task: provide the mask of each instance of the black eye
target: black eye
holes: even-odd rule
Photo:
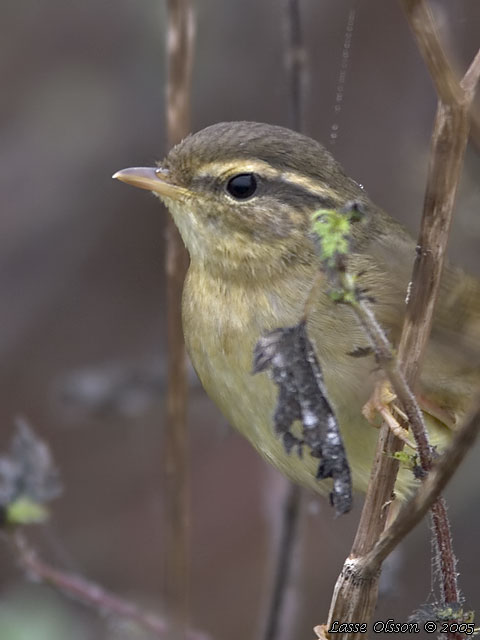
[[[247,173],[243,174],[238,174],[230,179],[227,184],[226,189],[229,194],[236,199],[241,200],[251,197],[255,192],[257,188],[257,181],[255,175],[252,173]]]

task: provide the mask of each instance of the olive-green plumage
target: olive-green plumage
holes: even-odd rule
[[[287,454],[272,429],[272,419],[277,391],[266,374],[252,376],[253,348],[260,335],[275,328],[291,326],[299,322],[319,266],[310,233],[311,213],[322,207],[341,207],[352,200],[361,202],[367,214],[365,224],[355,225],[349,270],[361,274],[359,283],[374,298],[373,311],[393,342],[398,340],[405,309],[405,298],[415,253],[415,242],[400,225],[370,201],[361,187],[346,175],[330,154],[317,142],[290,130],[260,123],[234,122],[213,125],[191,136],[172,149],[159,169],[128,169],[116,175],[121,179],[159,194],[175,220],[191,258],[183,296],[183,321],[187,349],[203,386],[233,426],[243,433],[263,456],[293,480],[318,490],[327,490],[315,477],[317,461]],[[480,381],[480,283],[452,266],[445,269],[434,326],[420,385],[420,400],[429,414],[433,440],[444,438],[463,416]],[[309,312],[307,328],[323,370],[328,395],[339,420],[356,488],[366,488],[377,432],[362,416],[362,407],[369,398],[378,376],[372,357],[354,358],[349,353],[369,343],[350,309],[329,299],[326,280]],[[231,179],[245,175],[255,190],[245,198],[231,194]],[[398,487],[401,493],[409,480],[401,479]]]

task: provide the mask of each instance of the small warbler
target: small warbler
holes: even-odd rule
[[[204,388],[228,419],[268,461],[294,481],[324,492],[326,484],[315,479],[318,462],[309,456],[288,455],[271,425],[278,391],[266,373],[252,376],[253,349],[261,335],[276,328],[298,324],[320,267],[311,232],[311,216],[320,208],[340,208],[350,201],[359,202],[366,213],[365,223],[354,225],[348,267],[373,299],[372,310],[394,344],[398,341],[405,310],[405,299],[415,253],[415,243],[405,229],[369,200],[362,187],[348,177],[322,144],[285,128],[253,122],[230,122],[213,125],[189,137],[173,148],[158,168],[132,168],[119,171],[112,177],[155,193],[169,209],[191,257],[183,294],[183,324],[187,350]],[[434,442],[441,442],[462,418],[480,382],[480,281],[449,265],[444,271],[431,339],[417,392]],[[307,316],[307,329],[323,371],[328,397],[337,416],[351,469],[354,488],[366,490],[377,433],[362,415],[362,407],[370,397],[379,375],[372,357],[353,358],[351,354],[368,346],[368,340],[349,306],[336,304],[329,295],[326,275]],[[397,490],[403,494],[409,482],[406,473],[397,481]]]

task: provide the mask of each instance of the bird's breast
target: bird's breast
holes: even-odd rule
[[[273,429],[273,417],[277,395],[275,386],[266,373],[252,375],[254,345],[262,334],[275,328],[291,326],[300,321],[310,287],[309,283],[297,284],[291,293],[287,282],[280,287],[284,295],[278,298],[273,289],[245,288],[233,283],[229,285],[191,267],[185,285],[183,299],[183,318],[186,346],[195,369],[206,391],[232,425],[242,433],[265,458],[291,479],[320,491],[328,491],[328,484],[314,479],[318,462],[307,455],[300,459],[293,453],[288,456]],[[335,350],[330,343],[333,339],[336,348],[347,349],[349,342],[344,331],[339,331],[339,337],[332,336],[330,331],[340,329],[334,318],[326,319],[323,335],[314,324],[309,328],[323,367],[328,392],[342,427],[342,433],[348,453],[355,458],[352,468],[354,485],[362,489],[366,487],[377,432],[361,417],[361,406],[369,392],[366,385],[372,365],[352,359],[352,365],[342,357],[337,363],[334,358]]]

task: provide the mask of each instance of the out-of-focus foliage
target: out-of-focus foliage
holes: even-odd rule
[[[8,454],[0,456],[0,507],[5,515],[5,521],[9,524],[30,524],[46,520],[48,513],[43,503],[51,500],[59,495],[61,491],[61,486],[58,472],[54,466],[51,454],[47,444],[36,436],[33,430],[24,419],[18,418]]]

